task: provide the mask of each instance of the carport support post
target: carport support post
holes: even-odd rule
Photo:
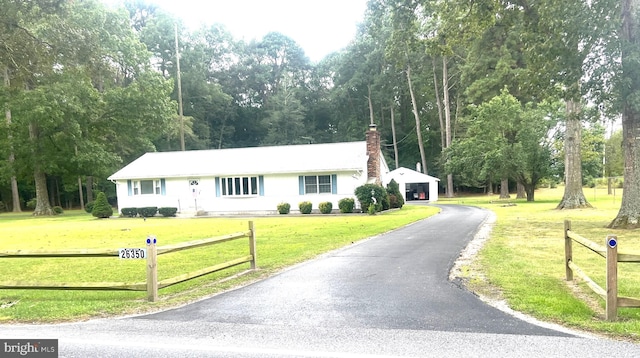
[[[565,250],[565,258],[566,280],[571,282],[573,279],[573,271],[568,264],[572,261],[572,240],[569,236],[567,232],[571,230],[571,220],[564,220],[564,228]]]
[[[157,301],[158,297],[157,265],[157,257],[156,238],[151,236],[147,238],[147,280],[147,298],[149,302],[153,302]]]
[[[606,290],[607,294],[606,301],[606,321],[615,321],[617,318],[617,302],[618,298],[617,291],[618,291],[617,284],[617,264],[618,260],[617,237],[614,235],[608,235],[606,238],[607,256],[606,254],[607,267],[606,271],[607,279]]]
[[[250,254],[252,257],[251,265],[251,269],[255,270],[257,267],[257,256],[256,247],[255,230],[254,223],[253,221],[249,221],[248,226],[249,224],[249,230],[250,234],[249,239],[249,244]]]

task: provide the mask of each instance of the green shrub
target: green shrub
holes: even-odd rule
[[[4,202],[0,201],[0,212],[3,212],[7,210],[6,204]]]
[[[404,204],[404,198],[402,193],[400,192],[398,184],[393,178],[387,186],[387,192],[389,195],[389,204],[390,208],[401,208]]]
[[[176,216],[177,210],[177,208],[175,207],[162,207],[158,209],[158,213],[165,217],[172,217]]]
[[[381,186],[373,184],[366,184],[359,187],[355,189],[355,194],[357,198],[360,203],[361,208],[368,210],[369,206],[375,201],[375,211],[382,211],[386,206],[387,210],[389,206],[389,201],[387,192],[385,188]]]
[[[106,196],[103,192],[99,192],[96,199],[91,213],[94,217],[101,218],[108,218],[113,214],[113,210],[111,206],[108,202]]]
[[[339,199],[338,206],[341,213],[353,213],[354,208],[355,204],[355,200],[352,198],[344,198],[340,200]]]
[[[308,201],[304,201],[299,203],[299,209],[302,214],[310,214],[312,210],[312,203]]]
[[[332,203],[330,202],[321,202],[319,205],[319,209],[322,214],[330,214],[332,211]]]
[[[85,211],[90,214],[92,213],[93,208],[95,204],[95,201],[90,201],[85,204]]]
[[[377,209],[377,205],[372,202],[369,206],[367,211],[369,215],[375,215],[378,210]]]
[[[26,208],[30,210],[34,210],[36,208],[37,202],[37,198],[32,198],[26,202]]]
[[[290,204],[284,202],[277,205],[277,209],[280,215],[281,214],[289,214],[290,210]]]
[[[131,217],[136,217],[138,213],[137,210],[139,209],[132,207],[128,207],[126,208],[122,208],[121,211],[122,216]]]
[[[155,216],[158,211],[158,208],[156,207],[143,207],[141,208],[137,208],[137,213],[142,217],[151,217]]]
[[[59,206],[54,206],[52,209],[55,215],[60,215],[64,213],[63,208]]]

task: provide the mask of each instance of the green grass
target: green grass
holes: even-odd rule
[[[108,291],[0,290],[0,322],[54,322],[85,319],[94,317],[141,313],[177,305],[270,275],[288,266],[313,258],[320,254],[405,225],[435,214],[439,210],[430,207],[406,206],[402,209],[372,216],[362,215],[275,216],[251,218],[196,218],[188,219],[155,217],[145,220],[138,218],[97,219],[81,211],[66,211],[64,215],[52,217],[32,217],[28,214],[0,214],[0,251],[21,250],[108,249],[144,247],[148,235],[157,236],[159,246],[248,230],[248,220],[255,222],[259,270],[238,276],[250,267],[246,264],[159,290],[159,302],[147,303],[145,292]],[[145,282],[145,260],[121,260],[117,258],[0,258],[0,281],[55,282]],[[248,240],[244,239],[163,255],[158,257],[158,276],[160,280],[206,267],[248,254]]]
[[[572,231],[604,246],[606,234],[618,235],[619,251],[640,251],[640,233],[636,230],[612,230],[605,227],[616,217],[620,204],[622,191],[617,189],[615,195],[607,195],[606,189],[584,188],[584,194],[595,209],[555,210],[563,195],[562,188],[537,190],[535,202],[529,203],[524,200],[507,200],[516,206],[508,206],[496,196],[477,196],[442,200],[443,203],[457,203],[484,207],[496,212],[497,220],[490,237],[472,267],[464,271],[470,272],[469,287],[482,294],[505,299],[512,308],[543,320],[559,323],[570,327],[636,341],[640,341],[640,309],[618,309],[618,322],[604,322],[605,302],[596,295],[575,275],[575,283],[567,283],[565,279],[563,230],[565,218],[572,221]],[[601,286],[605,288],[605,259],[574,243],[573,259],[585,272]],[[640,264],[620,263],[619,268],[619,295],[640,298]]]

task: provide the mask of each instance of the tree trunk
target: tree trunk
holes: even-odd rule
[[[9,131],[8,138],[10,149],[8,160],[9,165],[8,166],[12,174],[10,177],[11,190],[12,194],[12,212],[17,213],[22,212],[20,202],[19,192],[17,183],[17,179],[15,175],[13,175],[14,169],[13,165],[15,160],[14,151],[13,153],[12,137]],[[6,122],[9,128],[10,124],[11,126],[12,120],[11,111],[8,104],[6,104],[5,111]],[[4,70],[4,83],[5,87],[10,87],[10,81],[8,68],[5,65]]]
[[[502,180],[501,178],[500,191],[500,199],[508,199],[510,198],[509,191],[508,183],[509,185],[508,178],[503,178]]]
[[[445,117],[445,140],[446,148],[450,147],[452,138],[451,129],[451,115],[449,95],[448,68],[447,70],[447,57],[443,55],[442,59],[443,65],[443,76],[442,80],[443,82],[443,105]],[[447,177],[446,194],[445,194],[447,198],[453,198],[453,179],[452,174],[448,174]]]
[[[635,16],[638,9],[638,0],[622,0],[622,26],[621,30],[622,50],[621,60],[622,64],[622,75],[628,82],[622,94],[623,110],[622,116],[624,161],[624,180],[621,206],[616,218],[609,224],[609,228],[620,228],[631,229],[640,227],[639,221],[640,217],[640,154],[638,147],[640,136],[640,115],[638,105],[635,101],[640,90],[640,70],[637,63],[638,49],[639,42],[635,31],[638,26],[638,20]]]
[[[395,169],[399,168],[399,164],[398,149],[396,133],[395,122],[395,115],[394,102],[392,101],[390,106],[391,110],[391,115],[390,113],[391,119],[392,135],[394,152],[395,164]]]
[[[564,196],[556,209],[571,209],[591,207],[584,195],[582,187],[582,175],[581,152],[580,148],[581,144],[581,127],[579,102],[570,99],[566,104],[566,112],[567,114],[565,139],[564,143],[565,155],[565,183]]]
[[[50,204],[49,199],[46,176],[45,172],[42,170],[37,158],[34,158],[34,174],[36,194],[36,207],[32,215],[36,216],[53,215],[53,211]],[[35,143],[38,139],[37,129],[37,125],[33,123],[29,123],[29,133],[30,139],[35,148]],[[37,154],[33,153],[34,157]]]
[[[518,182],[517,185],[517,194],[516,198],[518,199],[522,199],[526,198],[526,194],[524,185],[522,183]]]
[[[86,179],[86,188],[87,198],[87,202],[92,202],[95,200],[93,194],[93,176],[87,176]]]
[[[39,165],[36,165],[36,169],[34,169],[34,174],[36,194],[36,207],[33,213],[34,216],[49,216],[53,215],[53,211],[49,201],[49,197],[48,193],[47,186],[46,174],[40,169]]]
[[[83,193],[82,183],[82,179],[79,175],[78,179],[79,193],[80,206],[81,210],[85,210],[84,196]]]
[[[371,85],[367,85],[368,93],[368,97],[367,97],[369,108],[370,119],[370,123],[371,125],[375,124],[374,119],[374,113],[372,101],[371,96]]]
[[[422,171],[424,174],[428,174],[426,163],[426,158],[422,136],[421,131],[421,124],[419,116],[418,111],[417,105],[414,93],[411,78],[411,69],[410,65],[407,65],[406,73],[410,95],[412,101],[413,111],[416,123],[416,130],[418,143],[421,157],[422,167]]]

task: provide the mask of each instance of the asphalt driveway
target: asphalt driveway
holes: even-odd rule
[[[59,325],[33,326],[0,326],[0,338],[35,337],[60,339],[60,357],[387,357],[532,357],[601,356],[640,357],[640,346],[585,336],[528,323],[483,302],[448,279],[450,269],[461,251],[471,240],[488,215],[488,211],[464,206],[443,206],[440,214],[398,230],[366,240],[289,269],[271,278],[182,307],[151,315]]]

